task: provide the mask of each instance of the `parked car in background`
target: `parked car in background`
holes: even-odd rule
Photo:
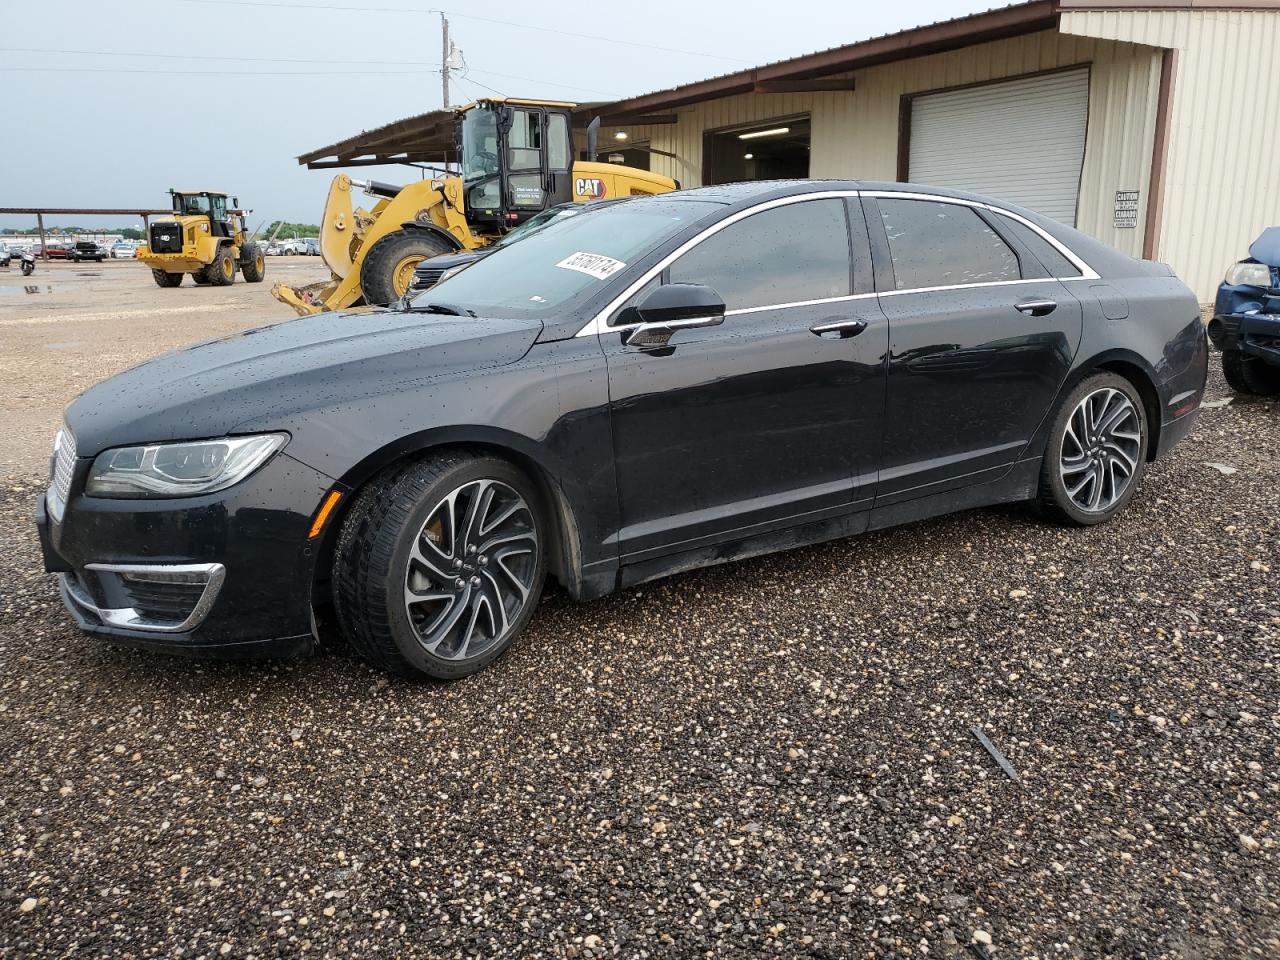
[[[293,238],[281,242],[281,253],[291,255],[297,255],[306,253],[306,241],[302,238]]]
[[[119,241],[112,245],[110,249],[110,257],[113,259],[131,259],[136,257],[137,247],[133,244],[126,241]]]
[[[75,262],[89,261],[103,262],[107,254],[105,250],[96,243],[89,241],[77,241],[69,251],[69,258]]]
[[[58,259],[65,260],[69,258],[69,244],[62,242],[55,242],[51,243],[46,243],[44,250],[46,257],[51,260]],[[39,248],[37,245],[37,255],[39,255]]]
[[[280,256],[284,254],[283,245],[277,241],[272,241],[264,247],[264,255],[269,256]]]
[[[320,256],[320,242],[318,238],[303,238],[304,247],[303,254],[311,256]]]
[[[1216,296],[1214,314],[1209,326],[1209,337],[1221,351],[1224,376],[1233,390],[1241,393],[1268,396],[1280,394],[1280,225],[1264,230],[1249,248],[1249,257],[1230,267]]]
[[[4,243],[0,242],[0,267],[9,267],[13,258],[17,254],[13,251]]]
[[[377,666],[410,677],[458,678],[498,658],[531,619],[548,576],[579,600],[680,571],[989,504],[1033,500],[1054,520],[1081,527],[1109,521],[1133,499],[1147,463],[1167,453],[1192,427],[1205,391],[1208,344],[1196,297],[1165,265],[1131,258],[1065,225],[991,199],[908,184],[793,181],[742,183],[639,198],[554,224],[471,265],[416,298],[408,310],[313,315],[161,355],[85,391],[68,408],[54,447],[52,483],[35,508],[46,570],[60,573],[63,602],[82,629],[121,642],[184,653],[287,653],[311,648],[316,614],[333,612],[357,650]]]

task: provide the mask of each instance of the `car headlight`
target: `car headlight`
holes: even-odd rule
[[[273,433],[250,436],[116,448],[99,453],[93,464],[86,486],[85,495],[108,498],[159,498],[193,496],[225,489],[248,477],[288,442],[288,434]]]
[[[1257,262],[1243,261],[1235,264],[1227,270],[1225,282],[1230,285],[1248,285],[1267,288],[1271,286],[1271,278],[1270,269],[1267,265]]]

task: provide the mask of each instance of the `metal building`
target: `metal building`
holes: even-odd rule
[[[690,186],[735,180],[801,176],[906,180],[971,190],[1016,202],[1074,225],[1132,255],[1167,261],[1207,302],[1228,265],[1238,260],[1263,227],[1280,223],[1280,123],[1275,122],[1272,92],[1280,88],[1280,0],[1034,0],[610,103],[582,105],[577,119],[604,116],[599,158],[646,167]],[[448,113],[439,111],[384,127],[299,158],[315,167],[438,157]]]
[[[1269,117],[1268,92],[1280,89],[1280,0],[1177,0],[1137,3],[1120,0],[1038,0],[783,61],[597,107],[600,112],[637,118],[602,131],[601,144],[628,147],[628,163],[651,147],[648,166],[689,186],[729,180],[799,175],[916,181],[979,191],[1016,202],[1072,224],[1130,254],[1167,261],[1207,301],[1227,266],[1238,259],[1264,226],[1280,223],[1280,125]]]

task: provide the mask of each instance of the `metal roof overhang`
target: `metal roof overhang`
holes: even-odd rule
[[[1060,6],[1057,0],[1032,1],[912,29],[610,103],[580,103],[574,111],[583,125],[599,113],[606,123],[673,122],[674,116],[660,111],[737,94],[836,89],[836,82],[825,78],[876,65],[931,54],[998,39],[1056,28]],[[312,169],[402,163],[437,163],[454,159],[454,110],[437,110],[388,124],[298,156],[298,162]],[[840,88],[852,89],[851,82]]]
[[[606,104],[600,108],[603,113],[624,118],[744,93],[805,89],[803,83],[880,64],[932,54],[984,42],[1055,28],[1058,22],[1058,7],[1054,0],[1038,0],[924,26],[746,70]],[[825,89],[821,84],[814,84],[813,90]]]

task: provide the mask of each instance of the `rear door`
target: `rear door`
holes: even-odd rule
[[[887,332],[873,293],[865,227],[855,199],[850,220],[843,197],[801,200],[751,214],[707,236],[651,282],[696,283],[714,287],[729,308],[722,325],[678,331],[665,349],[653,351],[626,345],[623,333],[609,328],[599,337],[607,359],[624,561],[633,562],[869,507],[874,494],[884,398],[883,358]],[[631,304],[623,306],[610,321],[616,327],[636,322]],[[845,323],[845,329],[823,333],[821,327]],[[850,335],[856,320],[865,320],[861,333]],[[850,228],[858,257],[850,259]]]
[[[961,201],[923,195],[883,193],[864,197],[876,260],[877,284],[889,331],[885,438],[877,506],[998,478],[1020,458],[1057,395],[1080,342],[1082,307],[1067,287],[994,215]]]

